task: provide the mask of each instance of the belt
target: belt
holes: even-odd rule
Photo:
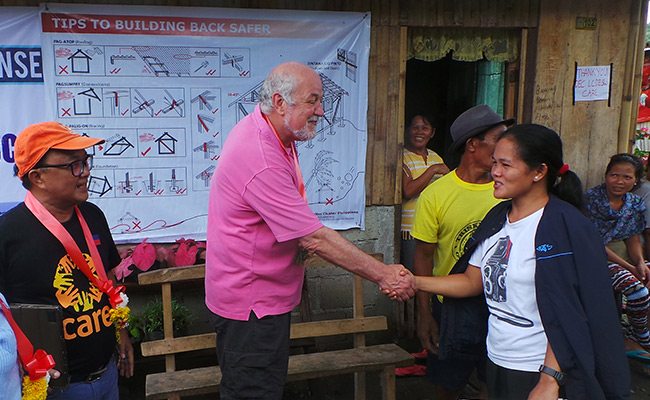
[[[84,377],[72,377],[70,381],[72,383],[81,382],[89,384],[98,381],[107,369],[112,359],[101,368],[96,371],[91,373]]]

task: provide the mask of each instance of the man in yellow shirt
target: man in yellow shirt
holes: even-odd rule
[[[467,110],[456,119],[449,130],[453,140],[450,150],[462,153],[460,163],[457,168],[428,186],[421,194],[416,207],[415,218],[411,234],[417,241],[414,262],[416,276],[446,276],[465,250],[465,245],[488,211],[499,202],[493,195],[493,187],[491,174],[492,156],[497,139],[515,119],[504,120],[487,105],[478,105]],[[418,334],[423,346],[428,351],[427,375],[433,384],[437,399],[457,399],[460,391],[465,387],[474,368],[478,369],[480,379],[484,382],[485,361],[461,360],[441,360],[437,359],[438,325],[443,298],[430,298],[429,293],[417,292],[418,316]]]

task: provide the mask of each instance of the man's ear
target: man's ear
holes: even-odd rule
[[[273,95],[272,99],[272,103],[274,107],[276,112],[280,115],[284,115],[286,111],[287,104],[286,100],[278,93],[276,91]]]
[[[43,184],[42,172],[38,169],[31,169],[27,174],[28,179],[29,179],[33,186],[41,187]]]
[[[476,149],[475,148],[476,137],[472,137],[468,139],[467,139],[465,143],[465,151],[468,152],[472,152]]]

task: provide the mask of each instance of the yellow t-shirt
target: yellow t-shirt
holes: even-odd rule
[[[409,169],[412,179],[416,179],[422,175],[430,166],[437,164],[442,164],[443,162],[442,158],[432,150],[428,149],[428,154],[425,162],[424,157],[421,156],[405,148],[403,150],[403,163],[405,167]],[[419,196],[416,196],[402,203],[402,207],[401,232],[407,232],[411,231],[414,217],[417,200]],[[433,176],[429,184],[441,177],[442,175],[438,174]]]
[[[462,181],[453,170],[430,185],[422,192],[417,203],[413,227],[411,233],[413,237],[424,242],[438,244],[433,259],[434,263],[433,276],[446,276],[463,253],[467,242],[489,210],[502,200],[493,197],[493,183],[475,184]]]

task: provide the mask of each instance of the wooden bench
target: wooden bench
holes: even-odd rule
[[[303,380],[350,373],[355,373],[355,399],[362,400],[366,399],[366,384],[365,373],[369,371],[380,372],[383,395],[383,400],[395,400],[395,368],[414,364],[414,358],[407,352],[394,344],[366,346],[365,332],[387,330],[387,321],[385,316],[364,317],[363,279],[354,275],[353,294],[353,317],[349,318],[311,322],[294,323],[291,327],[291,339],[313,338],[345,334],[353,334],[354,347],[350,349],[294,355],[290,356],[287,381]],[[142,273],[138,276],[138,284],[143,285],[161,284],[163,308],[164,332],[165,338],[161,340],[141,343],[142,356],[165,356],[165,372],[147,375],[145,389],[147,399],[177,398],[181,396],[187,396],[218,392],[221,376],[219,366],[214,366],[177,371],[175,367],[175,354],[195,350],[214,349],[216,345],[216,334],[212,333],[174,338],[173,333],[171,310],[171,283],[205,278],[205,266],[191,266],[159,270]],[[326,266],[330,264],[318,256],[308,260],[306,267]],[[379,261],[383,258],[381,254],[373,254]]]

